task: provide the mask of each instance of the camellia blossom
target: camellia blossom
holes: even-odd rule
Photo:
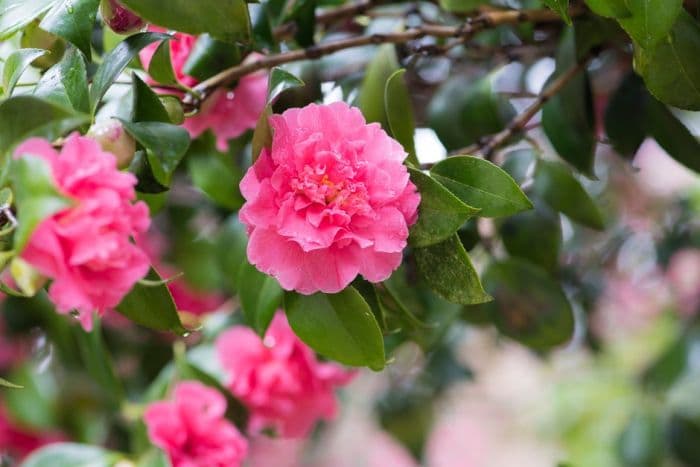
[[[250,430],[255,433],[267,428],[273,428],[281,437],[305,437],[319,419],[331,420],[335,415],[337,410],[334,388],[348,383],[355,374],[336,364],[319,362],[312,350],[299,340],[289,326],[283,312],[278,312],[273,319],[263,340],[250,328],[238,326],[226,331],[217,339],[216,346],[219,359],[228,376],[227,385],[233,394],[247,406],[250,412]]]
[[[246,131],[255,127],[260,115],[265,108],[267,97],[268,76],[264,70],[241,77],[234,89],[220,89],[216,91],[205,101],[197,114],[186,119],[182,126],[190,133],[192,138],[198,137],[210,128],[216,137],[218,150],[225,152],[228,148],[228,140],[238,137]],[[198,83],[197,79],[185,73],[184,68],[197,40],[196,36],[180,33],[176,33],[170,41],[171,60],[177,79],[183,84],[191,87]],[[148,46],[141,51],[140,56],[143,66],[147,69],[158,47],[157,42]],[[261,55],[252,53],[245,60],[256,60]],[[161,28],[150,26],[148,30],[156,32],[166,32]]]
[[[214,389],[209,388],[198,382],[185,381],[178,384],[174,391],[173,401],[161,401],[150,404],[146,410],[144,418],[147,427],[149,439],[167,454],[173,467],[236,467],[241,465],[247,454],[248,448],[247,441],[233,424],[225,419],[226,403],[224,396]]]
[[[148,208],[143,202],[134,203],[136,179],[134,175],[117,170],[115,156],[102,150],[97,142],[74,133],[66,141],[60,154],[45,139],[29,139],[16,150],[16,157],[30,155],[40,157],[50,165],[57,189],[71,201],[72,205],[43,220],[33,232],[21,256],[42,274],[53,280],[48,293],[60,313],[77,311],[82,325],[87,331],[92,328],[92,312],[101,313],[116,306],[137,281],[145,276],[149,268],[147,255],[131,241],[132,237],[148,229],[150,222]]]
[[[342,291],[359,273],[372,282],[384,281],[400,265],[410,227],[416,220],[420,197],[403,163],[406,154],[399,143],[388,136],[377,123],[367,124],[359,110],[340,102],[328,105],[311,104],[301,109],[292,109],[269,119],[274,132],[271,149],[264,149],[241,183],[241,191],[247,201],[240,211],[240,219],[247,227],[250,238],[247,251],[248,259],[260,270],[277,278],[284,289],[310,294],[318,291],[333,293]]]

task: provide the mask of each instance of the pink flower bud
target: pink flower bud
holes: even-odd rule
[[[87,136],[97,141],[104,151],[111,153],[116,157],[118,168],[125,168],[129,166],[134,156],[136,149],[136,144],[134,140],[124,129],[121,123],[116,120],[108,120],[94,125],[90,130]]]
[[[119,34],[128,34],[136,32],[144,28],[146,24],[143,19],[127,9],[117,0],[102,0],[100,6],[100,12],[103,19],[108,26],[115,32]]]

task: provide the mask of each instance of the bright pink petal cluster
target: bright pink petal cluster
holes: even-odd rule
[[[116,306],[137,281],[144,277],[150,266],[145,253],[132,242],[132,237],[147,230],[150,222],[147,206],[143,202],[134,203],[136,178],[132,174],[121,172],[117,169],[115,157],[101,149],[98,143],[89,138],[81,137],[77,133],[69,136],[59,154],[47,140],[31,138],[16,150],[17,157],[31,155],[40,157],[49,163],[56,186],[60,192],[72,200],[73,205],[43,220],[32,234],[21,256],[42,274],[53,280],[48,293],[60,313],[76,311],[85,330],[92,328],[92,312],[101,313]]]
[[[256,433],[270,427],[283,437],[302,437],[308,434],[318,420],[323,419],[330,420],[336,415],[337,407],[334,389],[349,382],[355,374],[336,364],[319,362],[312,350],[299,340],[289,326],[283,312],[278,312],[272,321],[263,340],[249,328],[238,326],[223,333],[217,340],[216,345],[218,356],[228,376],[227,385],[233,394],[247,405],[250,412],[250,431]]]
[[[277,278],[284,289],[310,294],[318,291],[334,293],[344,289],[359,273],[372,282],[379,282],[388,278],[401,262],[410,227],[416,220],[420,197],[403,163],[406,154],[399,143],[390,138],[377,123],[367,124],[359,110],[340,102],[328,105],[312,104],[300,109],[292,109],[269,119],[274,132],[271,149],[264,149],[241,183],[241,191],[247,201],[240,212],[240,219],[247,227],[250,237],[247,252],[249,261],[262,271]]]
[[[155,402],[148,406],[144,417],[150,440],[167,454],[173,467],[236,467],[241,465],[247,454],[248,446],[247,441],[232,423],[225,419],[226,403],[224,396],[215,390],[207,387],[200,383],[187,381],[178,384],[175,389],[173,400]]]
[[[235,89],[221,89],[215,92],[203,105],[199,112],[195,115],[186,119],[183,125],[194,139],[211,128],[216,137],[218,150],[225,152],[228,148],[228,141],[239,136],[248,130],[254,128],[266,104],[267,94],[268,77],[266,72],[262,71],[241,77]],[[195,36],[180,33],[176,33],[170,43],[171,59],[177,79],[188,87],[197,84],[198,80],[184,73],[184,67],[197,40]],[[157,42],[148,46],[141,51],[140,55],[143,66],[147,69],[158,46]],[[256,60],[261,55],[252,53],[245,60]],[[149,30],[157,32],[165,32],[162,28],[150,26]]]

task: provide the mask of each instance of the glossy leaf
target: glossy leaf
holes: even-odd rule
[[[670,31],[674,24],[682,8],[683,0],[627,0],[626,5],[631,14],[627,17],[618,18],[619,23],[638,45],[646,49],[653,47],[664,39]]]
[[[679,16],[673,28],[664,39],[651,49],[636,48],[635,53],[635,67],[642,76],[648,89],[657,99],[666,104],[689,110],[700,110],[700,62],[697,58],[700,47],[700,23],[684,10]]]
[[[631,12],[627,6],[625,0],[585,0],[586,3],[591,10],[597,14],[602,16],[614,18],[622,18],[631,16]]]
[[[164,40],[158,47],[152,57],[148,69],[148,73],[152,79],[161,84],[174,85],[178,83],[172,64],[170,50],[170,40]]]
[[[542,113],[542,126],[548,138],[561,158],[567,161],[580,171],[590,177],[593,177],[594,154],[596,142],[594,128],[593,105],[590,84],[585,71],[576,76],[558,93],[554,96],[544,105]],[[578,53],[573,29],[569,29],[562,40],[557,56],[557,68],[551,80],[566,72],[578,62]]]
[[[303,81],[292,74],[279,67],[276,67],[271,70],[269,79],[267,103],[272,104],[281,93],[288,89],[304,86],[305,84]]]
[[[22,463],[22,467],[113,467],[122,456],[117,453],[111,452],[96,446],[72,443],[57,443],[48,445],[35,451],[26,459]]]
[[[89,122],[89,116],[78,114],[49,102],[30,96],[17,96],[0,103],[0,157],[16,145],[32,136],[44,137],[49,140],[54,140],[72,129]],[[22,114],[22,118],[16,117]]]
[[[338,294],[325,294],[319,293],[307,296],[294,293],[286,293],[284,298],[285,308],[290,325],[296,334],[313,349],[326,357],[350,366],[367,366],[376,371],[381,370],[385,365],[383,337],[378,324],[369,306],[358,292],[352,287],[348,287]]]
[[[103,57],[102,63],[93,77],[90,93],[91,108],[94,113],[105,94],[117,78],[126,68],[131,61],[138,55],[139,51],[148,45],[156,41],[168,39],[169,35],[158,33],[141,33],[130,36],[121,42],[111,51]]]
[[[647,109],[649,100],[649,95],[641,78],[634,73],[630,73],[623,81],[613,95],[608,104],[605,115],[605,131],[615,150],[626,157],[634,155],[643,142],[648,133]]]
[[[416,169],[409,169],[412,181],[416,186],[421,196],[421,202],[419,206],[419,215],[416,223],[410,230],[409,244],[416,247],[423,247],[442,242],[453,235],[469,218],[477,214],[479,210],[465,204],[437,181],[431,177]]]
[[[59,0],[42,20],[40,24],[41,28],[62,38],[75,45],[89,60],[91,56],[91,37],[96,18],[98,6],[101,0]]]
[[[18,214],[18,225],[15,232],[14,241],[16,250],[21,253],[32,233],[41,221],[59,211],[71,206],[70,200],[61,194],[56,187],[51,169],[47,161],[36,155],[28,154],[21,154],[19,158],[12,161],[11,178]]]
[[[51,8],[55,4],[57,0],[0,0],[0,40],[3,40],[21,30],[26,26]]]
[[[572,309],[560,285],[555,281],[542,269],[522,260],[511,259],[506,261],[491,264],[483,276],[485,288],[494,297],[494,301],[487,306],[500,332],[535,350],[546,351],[570,341],[574,331],[574,318]]]
[[[280,286],[276,279],[259,271],[245,260],[241,265],[238,275],[238,282],[240,303],[248,323],[260,336],[264,335],[276,311],[280,308],[284,292]]]
[[[428,123],[436,132],[441,141],[449,151],[455,151],[477,142],[480,138],[501,131],[515,117],[515,111],[508,99],[494,91],[493,82],[496,73],[492,73],[472,83],[462,76],[455,76],[440,87],[433,98],[428,109]]]
[[[415,121],[409,92],[404,79],[405,70],[401,69],[393,73],[386,82],[386,87],[384,96],[385,111],[392,136],[401,144],[408,155],[407,162],[417,167],[420,165],[416,155],[416,151],[414,138],[415,126]]]
[[[162,0],[122,0],[123,4],[131,10],[149,22],[166,28],[195,35],[207,33],[216,38],[229,42],[245,42],[249,40],[251,35],[251,25],[247,5],[244,0],[202,0],[195,2],[188,0],[170,0],[165,8]]]
[[[365,73],[358,100],[358,105],[364,116],[367,122],[379,122],[386,130],[388,127],[388,122],[384,104],[386,83],[390,76],[399,69],[399,64],[393,44],[382,44],[376,51],[372,60],[367,67]]]
[[[424,248],[416,248],[414,252],[419,271],[426,282],[436,293],[451,302],[466,305],[471,305],[489,302],[492,298],[484,291],[478,275],[458,236],[455,234],[443,242]]]
[[[216,148],[215,139],[211,133],[207,133],[193,142],[188,152],[187,161],[189,172],[195,187],[202,191],[205,195],[217,204],[231,210],[238,210],[242,205],[244,200],[240,192],[239,185],[242,178],[241,170],[236,165],[230,155],[226,153],[220,153]]]
[[[490,162],[479,158],[467,156],[459,156],[457,157],[450,157],[436,164],[431,170],[431,175],[465,203],[480,210],[479,216],[488,217],[497,217],[511,215],[518,212],[532,208],[532,204],[512,178],[502,169]]]
[[[181,127],[167,123],[157,122],[129,122],[122,120],[125,130],[140,144],[147,150],[148,161],[155,177],[158,182],[165,186],[169,186],[173,175],[179,164],[189,148],[190,140],[188,132]]]
[[[5,97],[9,97],[12,93],[23,72],[29,67],[34,60],[48,53],[41,49],[21,49],[10,54],[5,61],[2,76],[2,87]]]
[[[553,209],[566,215],[574,221],[600,231],[604,228],[604,220],[598,207],[580,183],[563,164],[550,161],[541,160],[538,164],[535,175],[534,192],[549,204]]]
[[[567,24],[571,25],[571,19],[568,12],[569,4],[569,0],[544,0],[544,3],[550,8],[556,12],[565,20]]]
[[[559,216],[544,206],[537,206],[536,208],[507,218],[500,227],[501,238],[506,249],[510,255],[528,260],[540,266],[549,271],[556,271],[558,264],[558,259],[562,241],[562,234]]]
[[[648,121],[650,133],[663,148],[676,160],[687,167],[695,171],[700,173],[700,141],[688,129],[665,105],[651,98],[649,102]]]
[[[134,122],[152,122],[171,123],[170,118],[158,95],[146,83],[142,81],[136,73],[132,73],[132,90],[133,102],[131,120]]]
[[[176,306],[166,284],[155,286],[147,286],[137,282],[116,308],[118,312],[137,324],[159,331],[170,331],[180,335],[188,334],[183,326],[178,315]],[[162,279],[156,271],[152,269],[144,278],[149,281],[161,281]]]
[[[214,39],[210,34],[202,34],[198,38],[188,56],[182,70],[185,74],[201,80],[203,80],[227,68],[231,67],[240,63],[242,57],[240,47]]]
[[[272,114],[272,107],[268,104],[261,114],[256,125],[252,139],[251,145],[252,147],[252,160],[255,162],[264,148],[271,148],[273,133],[269,122],[269,118]]]
[[[90,113],[90,107],[86,65],[83,56],[74,48],[70,48],[64,55],[60,62],[49,69],[42,77],[34,90],[34,96],[49,100],[67,108],[72,108],[79,112],[86,114]]]

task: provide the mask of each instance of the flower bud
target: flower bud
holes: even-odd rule
[[[144,20],[123,6],[119,0],[102,0],[100,6],[100,14],[105,22],[115,33],[122,34],[130,34],[142,30],[146,24]]]
[[[90,129],[87,136],[97,141],[101,146],[103,150],[111,153],[116,157],[118,167],[123,169],[129,166],[134,156],[136,149],[136,145],[135,141],[124,129],[122,125],[119,121],[113,119],[97,123]]]
[[[180,101],[176,96],[168,95],[160,96],[160,100],[167,113],[170,120],[172,124],[178,125],[182,124],[185,119],[184,110]]]

